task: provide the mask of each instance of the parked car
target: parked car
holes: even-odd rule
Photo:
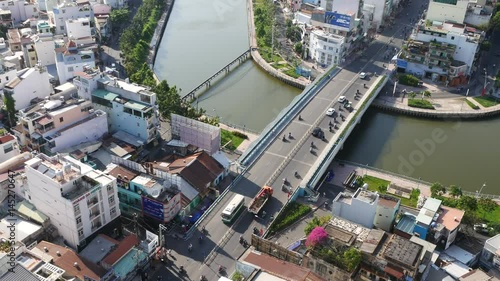
[[[340,96],[338,100],[339,103],[343,103],[347,100],[345,96]]]
[[[352,110],[352,103],[351,102],[348,102],[344,103],[344,108],[345,108],[350,111]]]
[[[368,75],[364,72],[362,72],[359,74],[359,78],[361,79],[365,79],[367,76]]]
[[[321,128],[317,127],[314,130],[313,128],[312,135],[315,137],[322,139],[324,138],[324,133]]]
[[[335,109],[334,108],[330,108],[326,111],[326,115],[329,116],[333,116],[335,112]]]

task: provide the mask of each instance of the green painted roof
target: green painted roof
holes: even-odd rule
[[[91,94],[94,96],[102,98],[107,100],[112,101],[116,98],[120,96],[119,95],[102,89],[97,89]]]
[[[125,105],[125,106],[134,110],[141,111],[143,112],[148,110],[150,107],[150,106],[146,104],[140,103],[133,101],[128,101]]]

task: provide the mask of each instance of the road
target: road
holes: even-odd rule
[[[404,27],[410,24],[409,18],[416,18],[421,11],[420,4],[412,3],[401,14],[408,12],[413,16],[399,17],[397,25],[388,28],[363,52],[363,56],[356,59],[337,74],[300,113],[303,120],[293,119],[275,141],[264,151],[262,155],[247,171],[243,178],[226,196],[205,220],[203,224],[208,232],[206,239],[200,245],[197,241],[200,232],[194,234],[189,241],[167,239],[167,247],[174,249],[175,267],[183,264],[189,275],[178,276],[174,268],[172,272],[177,279],[192,280],[198,280],[203,273],[209,280],[217,280],[219,264],[226,267],[228,273],[234,272],[235,260],[244,252],[244,248],[238,243],[240,234],[249,242],[254,227],[265,229],[269,223],[269,216],[275,214],[282,208],[288,197],[287,193],[281,191],[282,178],[287,178],[293,187],[298,187],[302,177],[296,178],[293,175],[296,170],[300,176],[306,175],[316,159],[326,147],[328,141],[337,141],[333,138],[333,133],[328,132],[328,125],[332,118],[325,115],[326,110],[330,107],[334,107],[338,113],[345,115],[350,114],[345,110],[338,112],[339,106],[337,100],[342,95],[352,102],[355,111],[358,105],[354,95],[358,89],[363,96],[367,91],[362,84],[372,85],[376,79],[374,73],[383,73],[383,65],[388,63],[384,58],[390,51],[389,58],[393,56],[395,52],[394,48],[401,46]],[[247,203],[271,177],[287,156],[292,158],[272,186],[275,190],[273,198],[264,208],[268,215],[264,219],[254,218],[246,212],[242,214],[232,227],[223,224],[220,218],[221,209],[225,207],[234,194],[242,194],[248,198]],[[326,141],[322,141],[309,135],[304,135],[317,120],[325,133]],[[293,138],[283,142],[280,137],[290,132]],[[359,72],[368,72],[368,78],[364,80],[359,79]],[[316,153],[312,154],[309,150],[312,140],[316,146]],[[306,138],[298,149],[294,149],[301,139]],[[193,244],[193,251],[189,253],[187,249],[189,244]],[[391,46],[386,46],[392,38]],[[337,122],[342,122],[340,118],[336,118]]]

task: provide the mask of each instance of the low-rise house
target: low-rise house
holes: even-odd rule
[[[21,218],[17,216],[9,216],[0,220],[0,239],[7,241],[10,239],[11,231],[12,224],[15,224],[15,231],[16,235],[15,239],[23,244],[28,245],[32,243],[42,239],[44,234],[44,229],[39,225],[32,223]]]
[[[149,261],[148,254],[138,248],[137,247],[140,241],[135,235],[129,235],[119,242],[116,248],[109,253],[100,263],[102,267],[108,270],[112,270],[121,280],[125,281],[132,280],[139,268],[147,268]]]
[[[76,76],[75,75],[75,72],[79,72],[83,71],[86,67],[95,68],[95,55],[93,51],[89,49],[85,48],[79,47],[75,41],[70,40],[63,46],[56,46],[55,53],[56,51],[56,65],[58,77],[60,82],[64,83]]]
[[[491,270],[495,272],[500,273],[500,234],[497,235],[486,240],[485,244],[480,257],[480,265],[486,269]]]
[[[1,163],[16,156],[20,154],[19,146],[16,137],[10,134],[5,130],[4,129],[0,129],[0,163]]]
[[[53,92],[52,87],[49,81],[49,75],[46,68],[42,66],[36,66],[31,68],[27,68],[17,72],[15,76],[5,78],[9,81],[4,85],[4,94],[11,96],[15,102],[15,109],[20,110],[30,106],[33,100],[42,99],[48,96]]]
[[[75,252],[69,248],[60,246],[46,241],[42,241],[36,245],[36,248],[43,253],[51,257],[51,263],[56,266],[64,270],[62,277],[68,278],[76,278],[80,280],[107,281],[116,280],[112,269],[107,270],[102,267],[91,262],[80,256]]]

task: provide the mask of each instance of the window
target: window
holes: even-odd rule
[[[110,210],[111,215],[117,214],[116,213],[116,207],[112,207]]]
[[[112,185],[108,185],[107,187],[107,191],[113,191],[113,186]]]
[[[140,125],[140,123],[138,121],[137,124],[138,128]]]
[[[114,196],[115,195],[111,196],[108,198],[108,201],[110,205],[114,204],[115,201]]]
[[[83,236],[84,235],[83,230],[84,229],[82,229],[78,231],[78,234],[79,236]]]
[[[77,217],[76,220],[77,225],[82,223],[81,217]]]
[[[451,40],[454,40],[456,38],[453,36],[452,35]]]
[[[65,29],[64,26],[60,26],[60,30],[63,31]]]
[[[73,72],[74,71],[74,67],[68,67],[67,70],[69,72]]]
[[[66,11],[65,9],[62,9],[62,10],[63,15]]]
[[[14,148],[13,149],[13,144],[7,144],[9,145],[5,145],[4,148],[4,154],[11,152]]]
[[[113,107],[111,101],[105,99],[100,97],[94,96],[92,96],[92,102],[103,106],[111,108]]]
[[[132,115],[133,113],[132,114],[132,109],[125,107],[124,106],[123,111],[126,113]]]
[[[75,213],[79,213],[80,211],[79,205],[75,205],[74,207],[74,211]]]
[[[9,81],[9,77],[7,75],[6,77],[6,81]]]
[[[63,122],[64,120],[63,116],[62,118],[61,116],[59,119],[60,122]]]

